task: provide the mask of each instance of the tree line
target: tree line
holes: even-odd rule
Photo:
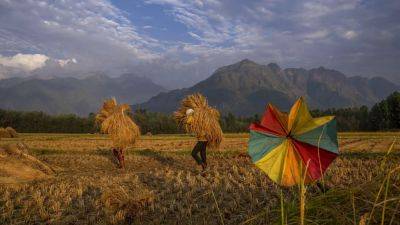
[[[338,125],[338,129],[341,131],[387,131],[400,130],[400,92],[395,92],[387,97],[387,98],[376,104],[370,109],[366,106],[350,108],[338,109],[330,109],[322,111],[320,110],[315,110],[311,113],[315,116],[331,115],[335,115],[337,119]]]
[[[338,109],[318,110],[311,111],[313,116],[335,115],[337,119],[339,131],[377,131],[400,130],[400,92],[395,92],[382,101],[376,104],[370,109],[367,106]],[[91,113],[86,117],[81,117],[72,114],[60,115],[51,115],[41,112],[25,112],[0,109],[0,127],[12,127],[19,132],[36,133],[94,133],[98,132],[98,127],[95,123],[95,114]],[[143,134],[150,133],[154,134],[171,133],[182,133],[171,114],[167,114],[147,111],[148,110],[139,109],[130,114],[139,126]],[[250,123],[259,121],[261,115],[256,115],[248,117],[236,116],[231,113],[227,113],[221,116],[221,126],[224,132],[247,132]]]

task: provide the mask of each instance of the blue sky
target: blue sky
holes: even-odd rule
[[[193,42],[194,40],[188,33],[189,31],[186,26],[175,19],[168,11],[172,10],[172,7],[156,4],[147,4],[143,2],[122,0],[116,1],[115,0],[111,3],[126,13],[126,17],[136,25],[140,31],[148,35],[160,40],[169,41],[173,42],[176,41],[189,42]]]
[[[61,1],[43,0],[0,0],[0,78],[19,76],[84,76],[95,73],[104,73],[114,77],[126,73],[149,77],[158,83],[171,88],[188,86],[207,77],[217,68],[247,58],[263,64],[276,61],[282,68],[293,67],[302,67],[307,69],[322,66],[339,70],[348,75],[375,76],[383,76],[393,80],[400,80],[399,68],[400,48],[400,0],[326,0],[322,1],[312,0],[125,0],[65,0]]]

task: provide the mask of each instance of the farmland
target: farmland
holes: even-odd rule
[[[110,152],[111,141],[104,135],[46,134],[22,134],[18,139],[1,139],[1,145],[16,142],[24,142],[30,149],[31,154],[50,165],[56,172],[55,176],[39,181],[14,184],[0,184],[0,224],[46,223],[59,224],[263,224],[280,223],[281,188],[270,181],[267,176],[254,166],[246,155],[248,134],[226,134],[220,150],[209,151],[208,158],[210,170],[205,177],[200,175],[200,171],[189,154],[196,140],[189,135],[165,135],[143,136],[134,147],[127,150],[126,170],[117,169]],[[400,165],[400,142],[395,140],[400,133],[340,133],[339,138],[341,153],[328,170],[323,180],[331,189],[326,193],[321,193],[315,185],[307,186],[305,224],[361,224],[370,219],[370,224],[400,224],[400,170],[389,172]],[[288,224],[298,224],[298,187],[283,189],[285,219]]]

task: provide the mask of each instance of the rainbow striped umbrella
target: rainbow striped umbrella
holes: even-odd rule
[[[272,180],[280,185],[287,186],[292,186],[300,183],[302,178],[308,183],[319,179],[331,163],[338,156],[338,147],[336,123],[336,119],[332,116],[317,118],[312,117],[304,100],[301,97],[294,105],[288,114],[281,112],[271,104],[268,105],[260,123],[253,123],[250,127],[250,136],[248,152],[252,159],[253,163],[268,175]]]

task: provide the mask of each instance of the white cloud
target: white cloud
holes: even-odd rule
[[[360,2],[360,0],[332,0],[318,1],[310,0],[308,1],[304,1],[303,5],[303,9],[300,11],[299,15],[306,19],[314,19],[320,17],[321,17],[340,12],[347,11],[355,9]]]
[[[325,30],[320,30],[313,32],[309,33],[303,36],[307,39],[309,39],[313,40],[318,39],[322,39],[328,36],[329,35],[329,31],[324,29]]]
[[[51,58],[44,67],[67,70],[74,70],[73,74],[80,74],[79,71],[104,71],[108,74],[117,75],[122,71],[127,72],[140,70],[141,75],[150,76],[162,81],[174,80],[178,83],[185,79],[186,85],[205,78],[216,68],[245,58],[249,58],[261,62],[276,61],[284,66],[300,66],[305,67],[324,66],[341,69],[345,72],[353,73],[365,68],[361,73],[370,74],[378,68],[390,68],[390,75],[399,70],[396,59],[400,57],[399,29],[400,18],[396,12],[399,6],[397,1],[391,0],[380,3],[351,0],[308,0],[300,1],[278,0],[251,0],[247,1],[233,0],[145,0],[126,3],[146,7],[154,7],[174,22],[168,21],[168,27],[160,26],[157,14],[135,17],[135,8],[128,12],[115,6],[108,0],[84,1],[74,0],[52,1],[0,1],[0,16],[7,20],[0,20],[0,54],[9,56],[21,53],[37,53]],[[167,35],[153,34],[152,27]],[[359,64],[349,63],[356,54]],[[51,69],[47,69],[49,74],[53,74]],[[372,51],[375,54],[364,54]],[[343,41],[345,39],[358,41]],[[175,32],[176,28],[180,33]]]
[[[148,3],[149,4],[159,4],[166,5],[181,6],[186,5],[182,2],[184,1],[178,0],[145,0],[144,2]]]
[[[21,70],[29,72],[42,67],[45,65],[47,60],[49,60],[49,57],[45,55],[39,54],[16,54],[16,55],[9,57],[1,56],[0,54],[0,65],[17,69],[21,69]]]
[[[268,43],[268,41],[266,35],[263,30],[259,27],[252,26],[248,26],[245,24],[238,24],[235,28],[235,36],[233,41],[240,47],[245,48],[251,46],[256,46],[260,47],[263,46]]]
[[[258,12],[264,16],[262,17],[264,17],[269,20],[275,18],[273,17],[277,15],[272,11],[273,10],[268,9],[265,7],[261,7],[257,8]]]
[[[57,60],[58,64],[62,67],[66,67],[65,66],[72,63],[75,64],[77,63],[77,60],[74,58],[70,59],[59,59]]]
[[[343,36],[345,36],[343,37],[349,40],[354,39],[359,35],[355,32],[356,31],[351,30],[347,31],[346,31]]]
[[[138,32],[138,28],[126,17],[126,13],[116,7],[106,0],[90,1],[66,0],[63,1],[44,1],[42,5],[34,1],[18,1],[0,2],[1,14],[8,20],[0,20],[0,54],[12,55],[17,53],[32,52],[46,55],[51,58],[74,58],[81,62],[80,66],[84,70],[109,70],[115,67],[123,67],[160,56],[153,50],[160,47],[157,40]]]
[[[188,32],[189,35],[198,40],[202,40],[202,37],[197,34],[196,34],[193,32]]]

